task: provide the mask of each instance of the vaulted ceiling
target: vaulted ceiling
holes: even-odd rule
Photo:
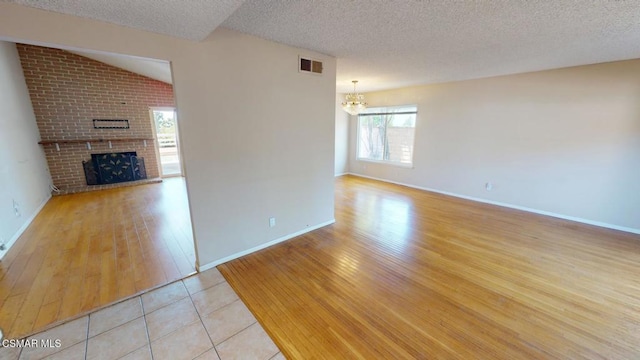
[[[462,80],[621,60],[640,58],[640,0],[487,0],[483,1],[417,0],[193,0],[186,1],[160,0],[8,0],[19,4],[103,21],[196,41],[204,40],[212,31],[221,26],[289,45],[305,48],[334,56],[338,59],[337,92],[350,91],[352,78],[360,80],[359,91],[370,91],[422,84]]]

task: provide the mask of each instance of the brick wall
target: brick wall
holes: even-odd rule
[[[62,50],[21,44],[17,44],[18,50],[42,140],[68,140],[130,138],[153,138],[153,132],[148,107],[174,107],[173,89],[171,85],[117,68]],[[56,150],[55,145],[43,145],[54,185],[66,192],[74,192],[87,187],[81,161],[90,159],[92,153],[135,151],[144,158],[148,177],[154,178],[159,176],[154,140],[148,140],[146,148],[142,140],[133,141],[113,142],[110,149],[107,142],[91,142],[91,151],[85,143],[73,144],[59,144],[60,151]],[[129,119],[130,129],[93,129],[93,119]]]

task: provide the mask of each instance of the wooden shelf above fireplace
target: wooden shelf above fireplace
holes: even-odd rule
[[[71,139],[49,140],[43,140],[38,142],[38,144],[44,145],[57,144],[55,143],[61,144],[78,143],[105,142],[109,142],[109,141],[113,142],[134,141],[154,140],[154,138],[116,138],[98,139],[93,138],[89,139]]]
[[[55,145],[56,151],[60,151],[60,144],[66,144],[85,143],[87,148],[87,149],[91,150],[91,143],[103,143],[105,142],[109,144],[110,149],[112,142],[122,142],[143,141],[145,149],[147,146],[147,140],[156,140],[153,138],[114,138],[98,139],[92,138],[90,139],[75,139],[43,140],[38,142],[38,144],[45,145]]]

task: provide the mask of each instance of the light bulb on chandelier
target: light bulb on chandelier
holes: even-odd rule
[[[358,83],[357,79],[352,81],[354,88],[353,93],[350,93],[345,96],[345,102],[342,103],[343,110],[352,115],[357,115],[365,110],[367,105],[364,101],[364,95],[360,94],[356,92],[356,84]]]

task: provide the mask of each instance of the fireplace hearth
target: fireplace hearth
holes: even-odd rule
[[[136,151],[131,152],[105,153],[91,155],[91,160],[82,162],[85,174],[87,185],[97,185],[110,184],[140,180],[147,178],[144,162],[144,158],[138,157]]]

